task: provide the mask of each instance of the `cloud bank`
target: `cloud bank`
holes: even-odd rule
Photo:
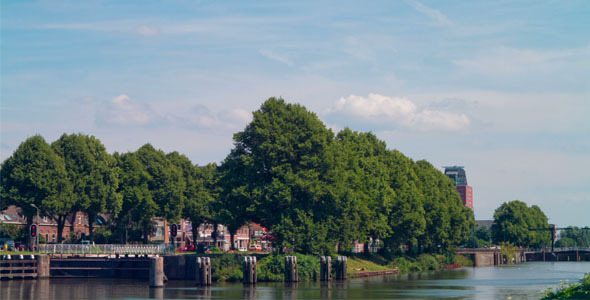
[[[413,101],[403,98],[386,96],[372,93],[366,97],[354,95],[340,98],[329,110],[327,116],[334,123],[350,125],[351,123],[362,127],[385,129],[403,128],[421,131],[464,131],[470,126],[470,119],[464,114],[460,114],[438,110],[428,109],[419,110]]]

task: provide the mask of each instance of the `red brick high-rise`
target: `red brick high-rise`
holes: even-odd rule
[[[455,182],[456,188],[460,195],[462,200],[463,204],[473,210],[473,191],[472,187],[468,185],[464,169],[464,167],[460,166],[446,166],[445,169],[445,174]]]

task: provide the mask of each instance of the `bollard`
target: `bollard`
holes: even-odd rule
[[[252,256],[246,256],[244,257],[243,266],[243,283],[246,284],[255,284],[257,281],[257,261],[256,257]]]
[[[150,260],[150,268],[149,273],[150,287],[163,287],[164,277],[164,261],[162,257],[155,257]]]
[[[298,282],[297,260],[296,256],[285,256],[285,282]]]
[[[199,285],[203,286],[207,286],[211,285],[211,262],[209,257],[197,257],[196,262],[195,274],[196,284]]]
[[[337,256],[337,261],[335,266],[336,270],[336,280],[346,280],[347,274],[347,257],[343,256]]]
[[[49,278],[50,276],[50,257],[47,255],[37,255],[37,278]]]
[[[332,272],[331,274],[332,267],[331,256],[321,256],[320,261],[320,280],[323,281],[330,281],[332,278]]]

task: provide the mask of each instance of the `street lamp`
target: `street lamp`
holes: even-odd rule
[[[36,218],[37,226],[39,226],[39,209],[34,203],[29,204],[37,210],[37,214]],[[39,245],[39,229],[36,230],[38,231],[37,234],[35,236],[35,245],[37,249]]]

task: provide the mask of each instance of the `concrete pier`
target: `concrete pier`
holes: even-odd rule
[[[50,259],[49,255],[38,255],[36,259],[37,259],[37,278],[42,279],[51,277],[50,276]]]
[[[195,276],[196,284],[202,286],[210,286],[211,284],[211,261],[209,257],[197,257],[196,260]]]
[[[150,283],[150,287],[163,287],[164,279],[164,259],[161,257],[155,257],[150,259],[149,279]]]

